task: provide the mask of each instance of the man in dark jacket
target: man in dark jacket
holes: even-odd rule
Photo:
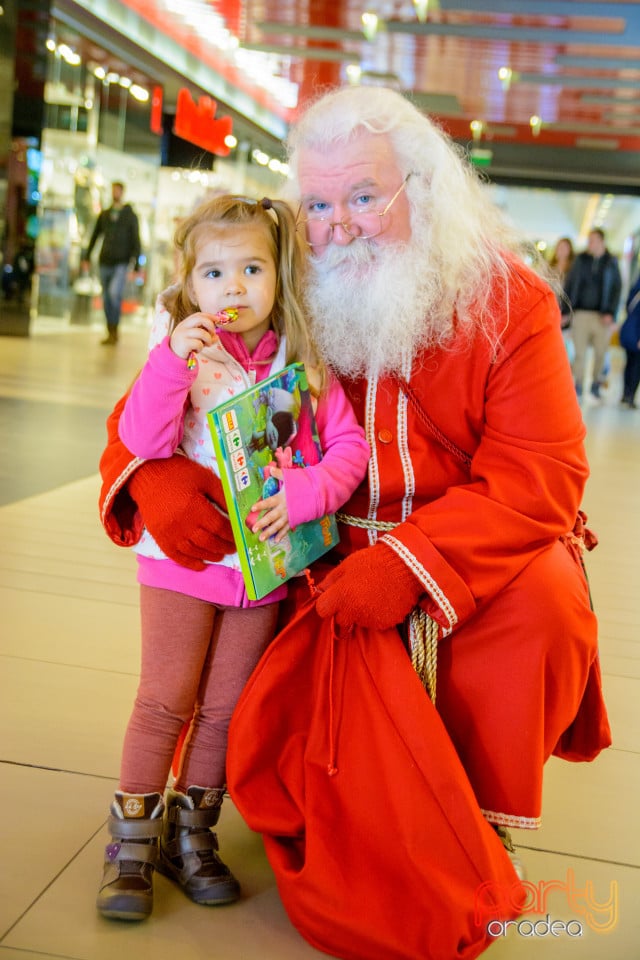
[[[609,344],[621,293],[621,277],[617,261],[606,248],[604,232],[598,227],[589,232],[587,250],[577,256],[565,282],[566,311],[572,310],[572,333],[575,350],[575,356],[572,366],[578,396],[582,395],[585,372],[585,359],[588,346],[592,346],[594,351],[591,393],[599,400],[601,387],[600,378]]]
[[[123,203],[124,185],[120,182],[112,182],[112,205],[100,214],[93,231],[83,261],[83,267],[88,268],[93,249],[99,238],[102,237],[102,246],[99,258],[99,270],[103,296],[103,303],[107,326],[107,338],[101,342],[107,346],[117,343],[123,295],[128,270],[132,264],[134,272],[138,270],[141,250],[138,219],[130,204]]]

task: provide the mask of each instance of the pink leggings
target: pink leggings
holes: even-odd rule
[[[175,789],[184,792],[189,786],[218,787],[224,785],[228,727],[234,707],[250,675],[275,633],[278,607],[276,603],[246,609],[215,606],[210,603],[178,593],[142,585],[140,593],[142,646],[140,683],[124,740],[120,780],[122,791],[133,793],[162,793],[165,788],[178,738],[184,723],[194,717]]]

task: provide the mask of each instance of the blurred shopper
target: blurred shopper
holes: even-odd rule
[[[88,269],[91,255],[98,240],[102,237],[102,245],[99,257],[99,272],[103,295],[103,303],[107,326],[107,337],[101,342],[105,345],[112,345],[117,343],[123,296],[128,271],[132,264],[134,272],[138,271],[141,250],[138,219],[130,204],[123,202],[125,187],[120,181],[112,182],[112,206],[101,212],[96,223],[82,262],[83,268]]]
[[[564,310],[572,310],[572,335],[575,351],[572,367],[577,394],[581,397],[585,376],[585,360],[588,347],[592,346],[594,353],[591,392],[595,398],[600,399],[601,377],[619,303],[622,283],[617,260],[606,248],[604,232],[598,227],[589,232],[587,250],[579,254],[569,272],[565,282],[565,293],[568,302]]]
[[[567,277],[574,262],[576,256],[572,241],[569,237],[561,237],[557,242],[550,259],[549,264],[552,273],[563,288]],[[570,327],[571,323],[570,312],[568,308],[566,312],[562,312],[562,329],[566,329]],[[561,310],[562,310],[562,304],[566,297],[562,294],[558,297]]]
[[[561,327],[563,334],[563,338],[570,362],[573,363],[575,353],[571,333],[571,314],[566,296],[563,291],[566,278],[575,260],[575,252],[572,240],[568,237],[561,237],[556,244],[549,262],[549,266],[552,274],[556,278],[558,302],[561,312]]]
[[[626,352],[626,362],[623,375],[623,396],[621,401],[622,405],[634,409],[636,408],[635,396],[640,384],[640,274],[629,292],[626,304],[626,318],[620,330],[620,344]]]
[[[551,269],[556,276],[564,282],[575,260],[575,253],[572,241],[569,237],[561,237],[557,242],[549,262]]]

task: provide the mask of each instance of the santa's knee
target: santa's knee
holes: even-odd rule
[[[536,557],[511,584],[507,590],[513,594],[513,602],[524,610],[531,629],[530,642],[535,645],[536,639],[545,646],[559,653],[564,648],[575,645],[584,650],[589,659],[595,654],[597,643],[597,622],[592,607],[588,582],[584,568],[579,560],[561,542],[557,542],[553,547]]]

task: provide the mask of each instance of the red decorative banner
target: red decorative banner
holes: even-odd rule
[[[150,127],[151,131],[156,134],[162,135],[163,131],[162,113],[163,101],[163,88],[160,86],[154,86],[152,93]]]
[[[215,119],[217,104],[214,99],[206,95],[200,96],[196,104],[187,88],[181,88],[178,94],[175,120],[173,130],[174,134],[213,154],[220,156],[227,156],[230,152],[230,148],[225,142],[225,138],[232,133],[232,117],[223,117]]]

